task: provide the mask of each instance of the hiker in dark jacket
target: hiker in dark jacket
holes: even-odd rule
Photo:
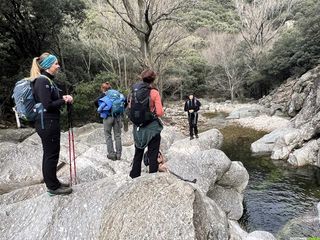
[[[56,173],[60,150],[60,137],[61,133],[60,128],[60,108],[67,104],[72,104],[73,100],[72,96],[68,95],[61,95],[59,90],[54,82],[54,75],[56,74],[60,67],[56,56],[48,53],[44,53],[39,57],[34,58],[32,63],[30,79],[34,79],[33,90],[35,101],[40,104],[43,114],[38,114],[35,123],[36,131],[42,142],[43,152],[42,169],[44,181],[50,195],[69,194],[72,192],[72,188],[66,183],[61,183],[58,179]]]
[[[188,117],[190,136],[190,140],[194,139],[193,135],[195,134],[196,138],[198,138],[198,130],[197,126],[198,120],[198,112],[200,108],[201,104],[193,95],[194,94],[190,94],[188,99],[185,103],[184,110],[188,112]]]
[[[141,164],[145,147],[148,147],[149,169],[149,173],[154,173],[158,171],[158,161],[157,161],[160,145],[161,138],[160,134],[163,128],[163,127],[158,117],[161,117],[164,113],[160,95],[158,91],[154,88],[151,88],[151,85],[154,81],[156,77],[156,73],[151,70],[144,70],[141,74],[142,81],[134,86],[141,85],[147,85],[150,90],[149,97],[150,103],[149,101],[150,111],[158,118],[156,118],[145,126],[140,126],[133,125],[133,131],[135,146],[135,152],[132,167],[132,169],[129,174],[131,178],[135,178],[141,176]],[[129,102],[129,108],[133,107],[131,102]]]

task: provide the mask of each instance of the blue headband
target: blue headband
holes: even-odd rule
[[[45,70],[50,68],[57,60],[57,57],[51,54],[49,55],[39,63],[40,67]]]

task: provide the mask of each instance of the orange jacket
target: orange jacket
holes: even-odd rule
[[[150,94],[150,111],[156,113],[157,116],[160,117],[164,115],[163,107],[162,105],[161,98],[159,92],[155,89],[151,89]]]

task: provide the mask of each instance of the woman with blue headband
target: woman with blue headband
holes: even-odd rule
[[[34,80],[33,87],[33,91],[36,102],[40,106],[42,114],[38,114],[35,123],[36,131],[40,137],[42,142],[43,150],[42,170],[44,181],[47,187],[49,195],[54,195],[69,194],[73,191],[69,184],[59,182],[56,174],[60,150],[60,137],[61,133],[60,128],[60,110],[64,105],[73,103],[73,96],[67,95],[60,96],[60,91],[54,82],[54,76],[58,71],[60,67],[56,56],[48,53],[44,53],[39,57],[34,58],[32,63],[30,80]]]

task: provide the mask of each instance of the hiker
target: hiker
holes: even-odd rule
[[[37,133],[41,139],[43,150],[42,170],[44,181],[48,190],[49,195],[71,194],[72,189],[67,183],[63,183],[59,181],[56,174],[60,151],[60,137],[61,133],[60,128],[60,108],[67,104],[72,104],[73,100],[72,96],[68,95],[60,96],[60,91],[54,82],[54,76],[58,71],[60,67],[56,56],[48,53],[44,53],[40,56],[33,59],[31,70],[30,79],[35,79],[33,85],[33,92],[36,103],[40,104],[43,108],[42,114],[38,114],[35,121],[35,127]]]
[[[157,89],[150,86],[155,81],[156,73],[151,70],[144,70],[141,74],[142,81],[133,85],[132,92],[129,103],[130,113],[129,117],[133,124],[133,131],[135,146],[135,151],[132,168],[129,175],[132,179],[141,176],[141,164],[145,148],[148,147],[149,169],[149,173],[154,173],[158,171],[158,160],[157,162],[161,138],[160,134],[163,128],[163,127],[159,119],[164,113],[160,95]]]
[[[102,92],[99,96],[94,102],[96,107],[98,107],[97,111],[100,113],[100,117],[103,118],[104,131],[107,147],[108,155],[107,153],[107,158],[113,160],[113,161],[121,159],[122,147],[121,140],[121,136],[122,118],[125,106],[125,99],[123,95],[117,91],[112,89],[109,82],[102,83],[100,90]],[[121,110],[118,114],[113,114],[113,110],[116,108],[113,105],[116,103],[113,101],[118,101],[122,102]],[[112,138],[112,129],[113,129],[115,141],[115,145],[116,151],[114,150],[114,146]]]
[[[198,99],[195,98],[193,94],[190,94],[187,101],[185,102],[184,111],[187,111],[188,113],[188,117],[190,136],[190,140],[194,139],[194,135],[195,133],[195,137],[198,138],[198,130],[197,126],[198,118],[198,112],[200,108],[201,104]]]

